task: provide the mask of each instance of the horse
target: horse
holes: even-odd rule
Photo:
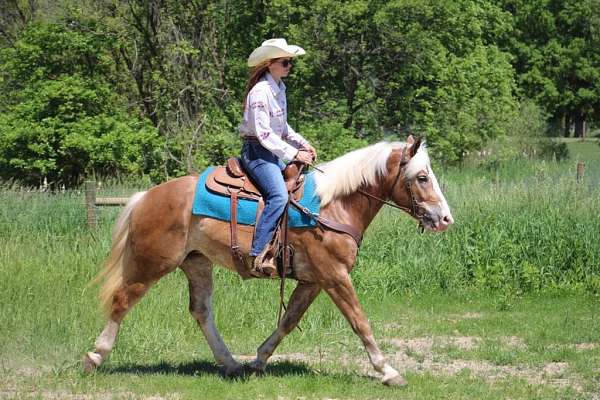
[[[83,359],[83,370],[88,373],[99,367],[112,350],[124,317],[159,279],[178,268],[182,269],[189,282],[189,310],[205,337],[217,363],[223,368],[225,376],[236,376],[249,371],[264,373],[269,358],[286,335],[294,329],[309,306],[322,291],[327,293],[363,344],[373,368],[379,373],[383,384],[401,386],[407,383],[403,376],[386,361],[375,340],[368,320],[361,307],[350,277],[357,255],[359,242],[349,234],[321,227],[289,230],[289,240],[295,249],[293,266],[297,283],[290,297],[288,305],[274,332],[258,347],[256,357],[246,365],[237,362],[221,337],[214,323],[211,300],[213,285],[212,276],[213,266],[217,265],[236,271],[230,247],[229,222],[191,214],[191,210],[198,176],[187,176],[174,179],[132,196],[114,225],[111,252],[98,278],[104,281],[100,291],[100,299],[107,316],[106,325],[95,342],[95,350],[86,353]],[[449,208],[432,169],[425,145],[409,136],[406,142],[380,142],[348,153],[318,167],[315,172],[316,190],[321,202],[320,216],[354,227],[363,234],[385,202],[406,211],[426,229],[435,232],[445,231],[454,221]],[[241,249],[248,255],[252,238],[252,229],[240,229],[238,238]]]

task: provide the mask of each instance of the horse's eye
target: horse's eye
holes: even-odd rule
[[[428,176],[420,175],[422,176],[418,176],[417,179],[420,183],[427,183],[429,179],[428,180]]]

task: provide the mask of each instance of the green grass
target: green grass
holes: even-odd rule
[[[576,140],[574,139],[566,142],[569,150],[570,158],[573,160],[582,160],[588,162],[593,162],[595,163],[600,162],[600,141],[596,139],[588,139],[583,141],[578,139]]]
[[[81,375],[79,362],[104,325],[96,301],[97,288],[87,286],[110,248],[110,230],[119,208],[99,209],[99,226],[93,231],[87,229],[82,194],[77,191],[53,194],[22,191],[10,186],[0,191],[0,323],[0,398],[95,398],[143,398],[157,395],[166,398],[270,398],[411,399],[438,398],[463,399],[592,399],[600,390],[600,230],[598,181],[600,169],[592,151],[586,158],[586,182],[577,185],[573,159],[563,163],[513,163],[494,170],[451,170],[438,172],[457,222],[445,235],[419,234],[413,221],[401,213],[385,209],[369,229],[352,276],[379,343],[393,365],[406,371],[409,387],[390,390],[373,377],[360,342],[328,298],[320,295],[301,323],[302,331],[295,330],[275,352],[287,356],[269,365],[266,376],[231,381],[223,379],[200,332],[187,311],[188,296],[185,276],[178,270],[161,281],[125,319],[115,351],[101,369],[92,376]],[[233,274],[219,269],[215,276],[215,318],[222,335],[235,354],[250,355],[275,327],[278,287],[276,282],[243,282]],[[429,347],[400,347],[397,342],[434,343]],[[460,346],[459,338],[474,338],[476,346]],[[115,188],[110,195],[121,195]]]
[[[469,351],[436,347],[431,352],[413,351],[411,358],[422,363],[424,371],[410,370],[406,375],[410,383],[407,389],[389,389],[365,375],[366,357],[358,341],[326,298],[320,297],[302,324],[303,331],[294,331],[281,346],[277,354],[305,354],[307,359],[302,361],[278,361],[269,366],[266,376],[230,381],[222,378],[203,339],[186,311],[185,282],[177,274],[163,280],[128,317],[113,355],[101,370],[92,376],[80,375],[78,362],[80,357],[91,345],[101,326],[97,315],[84,313],[94,309],[83,296],[75,304],[67,304],[77,298],[78,287],[60,288],[66,298],[55,304],[53,312],[33,315],[25,303],[14,304],[11,311],[20,312],[24,319],[37,321],[36,326],[17,332],[3,328],[2,337],[14,346],[2,348],[4,376],[14,383],[15,398],[21,398],[28,393],[113,393],[128,398],[177,393],[180,398],[347,398],[532,398],[587,398],[600,388],[595,372],[600,366],[600,348],[581,352],[568,347],[578,343],[599,343],[597,301],[576,295],[535,296],[516,299],[511,311],[498,311],[493,298],[477,293],[443,294],[390,298],[380,301],[374,296],[363,296],[365,307],[384,351],[395,366],[402,368],[401,350],[387,341],[395,338],[412,339],[468,336],[482,338],[482,347]],[[224,337],[236,354],[251,354],[272,327],[273,311],[268,309],[251,324],[241,328],[226,315],[227,303],[236,303],[236,294],[231,294],[231,273],[217,275],[216,312]],[[454,360],[473,360],[493,368],[481,376],[466,370],[450,374],[429,371],[426,362],[432,361],[449,366]],[[569,367],[563,378],[577,385],[578,390],[533,380],[543,376],[544,366],[554,362],[567,362]],[[244,309],[236,311],[236,318],[261,304],[275,304],[275,289],[259,303],[249,299]],[[486,376],[495,374],[494,366],[511,366],[524,372],[494,380]],[[508,336],[520,337],[527,347],[517,351],[502,340]],[[81,308],[81,312],[69,313],[69,308]],[[5,382],[1,388],[5,391],[11,384]],[[475,313],[476,317],[462,318]],[[55,327],[62,322],[63,328]]]

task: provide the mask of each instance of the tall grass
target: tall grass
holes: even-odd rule
[[[30,361],[49,363],[63,362],[76,363],[83,350],[88,349],[101,329],[103,320],[98,304],[96,287],[88,285],[99,270],[110,248],[111,230],[120,208],[106,208],[98,209],[98,227],[91,231],[87,226],[84,193],[76,191],[53,193],[34,192],[6,186],[0,193],[0,301],[0,338],[0,355],[18,354],[20,358],[40,358]],[[133,317],[145,328],[129,331],[129,326],[124,326],[120,346],[126,348],[131,345],[132,351],[117,353],[112,359],[126,363],[135,360],[175,360],[183,353],[193,357],[211,358],[209,348],[199,346],[201,342],[199,331],[188,312],[188,293],[187,282],[182,272],[178,270],[161,280],[155,289],[132,311]],[[247,336],[266,338],[276,325],[278,286],[277,282],[252,281],[242,285],[240,278],[230,272],[218,269],[215,274],[216,321],[224,338],[240,353],[253,354],[257,341],[249,342]],[[303,328],[310,333],[301,340],[312,340],[319,326],[345,328],[345,322],[326,299],[319,299],[315,307],[323,311],[303,323]],[[182,329],[173,329],[173,320],[184,321]],[[161,349],[144,343],[154,343],[160,337]],[[261,307],[247,307],[250,303]],[[124,192],[111,189],[110,193]],[[152,295],[156,290],[162,295]]]
[[[466,291],[488,296],[491,291],[521,293],[559,289],[598,293],[600,289],[600,220],[597,215],[600,198],[598,186],[600,175],[596,164],[588,161],[585,182],[576,184],[574,163],[524,162],[498,166],[497,170],[475,169],[437,171],[457,223],[445,234],[420,234],[414,221],[401,212],[384,209],[368,230],[352,276],[376,330],[381,330],[381,318],[406,314],[399,294]],[[114,387],[114,377],[97,377],[95,381],[78,380],[79,362],[82,353],[90,349],[103,324],[96,296],[98,288],[86,286],[98,271],[110,248],[110,232],[120,208],[102,208],[98,210],[98,227],[91,231],[87,226],[83,192],[74,191],[51,193],[33,192],[6,185],[0,191],[0,340],[0,367],[18,376],[21,365],[52,368],[51,378],[67,376],[83,385]],[[104,370],[123,375],[131,386],[136,379],[129,376],[146,367],[152,374],[175,374],[175,378],[157,378],[143,380],[144,384],[170,379],[194,387],[193,379],[178,376],[177,370],[211,370],[213,364],[189,364],[197,360],[212,360],[212,356],[187,310],[188,294],[186,279],[179,270],[160,281],[131,313],[121,331],[118,346]],[[256,346],[275,328],[278,290],[277,282],[242,282],[234,273],[218,269],[215,274],[215,318],[223,338],[236,354],[253,354]],[[320,296],[301,323],[302,332],[294,331],[291,339],[283,342],[277,353],[303,351],[316,359],[320,359],[322,349],[363,357],[355,337],[345,321],[326,296]],[[402,327],[402,335],[425,335],[429,330],[419,311]],[[203,382],[218,391],[232,389],[209,375]],[[241,393],[270,385],[258,384],[236,387]],[[301,379],[293,382],[322,386],[317,375],[306,382]],[[430,302],[419,306],[429,311],[440,297],[432,295]],[[417,387],[429,388],[432,382],[414,377]],[[108,188],[110,195],[123,195],[127,188]],[[567,340],[594,341],[575,332]],[[441,322],[437,328],[443,334],[453,327]],[[562,332],[562,321],[555,316],[556,331]],[[331,379],[330,385],[339,385],[338,379]],[[592,326],[584,332],[596,332]]]
[[[598,161],[588,163],[585,180],[581,185],[576,182],[575,163],[530,162],[522,161],[503,165],[495,170],[476,169],[443,171],[438,174],[455,219],[455,224],[446,234],[417,234],[416,224],[408,217],[390,210],[384,210],[370,229],[360,255],[354,278],[359,287],[368,290],[383,290],[390,293],[444,289],[454,290],[470,287],[486,290],[511,290],[523,292],[557,288],[583,289],[600,294],[600,219],[597,213],[600,205],[600,171]]]
[[[392,294],[405,291],[452,290],[470,287],[493,290],[507,288],[523,292],[554,288],[573,288],[600,292],[600,221],[597,212],[600,207],[600,160],[588,162],[584,184],[575,182],[575,163],[532,162],[526,161],[505,164],[493,170],[471,168],[438,171],[438,175],[456,221],[455,225],[445,234],[419,233],[415,222],[405,214],[388,209],[382,211],[367,232],[353,276],[358,288],[367,291],[377,290]],[[90,279],[109,249],[110,230],[120,208],[99,208],[99,228],[91,233],[86,224],[86,214],[82,192],[40,193],[8,187],[0,191],[0,262],[4,274],[9,270],[34,276],[62,266],[69,265],[64,271],[65,277],[76,273]]]
[[[436,290],[455,290],[467,288],[499,290],[509,289],[521,292],[536,291],[552,288],[581,289],[600,294],[600,219],[596,211],[600,208],[600,174],[599,161],[588,162],[584,184],[575,182],[575,163],[531,162],[525,161],[505,164],[494,170],[472,168],[438,171],[438,175],[456,221],[454,226],[444,234],[419,233],[415,222],[405,214],[385,208],[368,230],[352,277],[360,291],[390,294]],[[49,289],[35,287],[47,273],[59,278],[51,289],[58,297],[64,295],[66,286],[75,281],[90,280],[110,248],[110,231],[120,208],[103,208],[98,210],[99,227],[91,232],[87,226],[83,193],[76,191],[49,193],[21,190],[15,187],[5,187],[0,192],[0,260],[2,280],[0,291],[14,299],[35,301],[36,291]],[[228,273],[219,273],[225,283],[236,284],[236,278]],[[260,296],[264,289],[255,294],[253,284],[246,286],[246,297]],[[23,279],[23,286],[7,285],[7,279]],[[94,297],[95,289],[82,288],[90,298]],[[19,316],[9,315],[6,320],[16,320]],[[119,190],[108,189],[112,195]]]

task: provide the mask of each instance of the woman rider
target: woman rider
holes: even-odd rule
[[[288,194],[281,171],[287,162],[295,160],[305,163],[312,162],[316,157],[316,151],[305,139],[287,124],[286,88],[281,79],[288,76],[292,65],[292,58],[306,53],[300,46],[288,45],[285,39],[270,39],[263,42],[261,46],[255,49],[248,58],[248,66],[251,67],[243,104],[243,119],[239,129],[244,142],[241,153],[241,161],[246,171],[258,186],[263,196],[265,205],[256,226],[250,254],[252,262],[251,268],[256,275],[276,276],[276,268],[272,258],[264,259],[274,235],[278,221],[282,214],[287,203]]]

